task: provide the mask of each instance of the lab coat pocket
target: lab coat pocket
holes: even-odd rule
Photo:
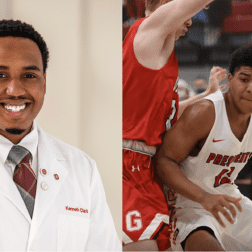
[[[58,241],[57,250],[60,251],[84,251],[85,249],[85,245],[87,241],[89,229],[89,224],[90,220],[87,218],[82,217],[74,215],[66,214],[58,214]]]

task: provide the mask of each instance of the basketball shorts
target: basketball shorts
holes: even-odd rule
[[[170,246],[170,241],[169,239],[170,233],[168,208],[165,196],[161,188],[157,182],[153,180],[153,176],[151,156],[129,150],[123,149],[123,243],[125,244],[130,243],[135,241],[155,239],[156,240],[160,251],[167,250]]]
[[[183,251],[181,244],[187,237],[191,232],[200,227],[207,227],[211,229],[224,250],[229,251],[251,251],[252,249],[252,202],[247,197],[243,196],[240,202],[243,211],[240,213],[236,207],[237,212],[237,216],[235,220],[235,224],[229,223],[224,216],[220,214],[220,216],[225,224],[226,228],[221,227],[213,215],[204,209],[188,208],[176,209],[174,218],[172,222],[173,232],[171,235],[171,244],[172,250],[177,251]]]

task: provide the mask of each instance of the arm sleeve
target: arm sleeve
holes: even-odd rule
[[[97,168],[96,164],[94,164],[91,177],[90,188],[91,205],[90,220],[90,225],[88,241],[86,247],[86,251],[122,251],[122,246],[117,234],[111,214],[107,203],[104,189],[102,183],[100,175]]]

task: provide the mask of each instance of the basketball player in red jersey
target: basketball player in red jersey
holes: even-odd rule
[[[164,194],[157,183],[153,179],[151,157],[156,153],[156,147],[162,143],[162,135],[176,121],[178,113],[182,112],[188,104],[217,90],[219,86],[215,82],[209,84],[207,91],[182,103],[178,112],[178,98],[176,82],[178,77],[178,66],[174,51],[174,43],[179,37],[184,35],[192,24],[191,17],[214,0],[176,0],[172,1],[164,0],[146,0],[146,18],[136,21],[129,31],[124,41],[123,48],[123,162],[123,238],[124,250],[167,250],[170,246],[168,225],[169,221],[168,210]],[[225,71],[215,67],[211,73],[221,78],[225,75]]]

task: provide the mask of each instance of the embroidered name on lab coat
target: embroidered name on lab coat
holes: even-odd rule
[[[84,213],[88,213],[88,210],[86,209],[80,208],[76,207],[78,208],[73,208],[66,206],[66,210],[70,211],[74,211]]]

